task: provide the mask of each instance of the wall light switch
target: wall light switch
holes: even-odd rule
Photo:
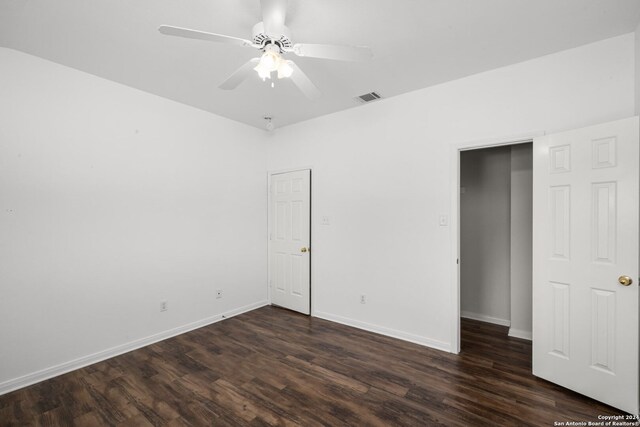
[[[331,221],[331,218],[328,216],[322,216],[321,219],[321,225],[326,225],[326,226],[330,225]]]
[[[448,224],[448,219],[447,215],[440,215],[439,218],[439,225],[442,226],[447,226]]]

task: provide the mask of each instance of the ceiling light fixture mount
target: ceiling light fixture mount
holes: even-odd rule
[[[272,121],[272,117],[267,115],[262,118],[266,121],[265,129],[270,132],[274,130],[274,125]]]

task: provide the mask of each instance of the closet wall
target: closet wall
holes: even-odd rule
[[[511,197],[510,193],[511,147],[500,147],[462,152],[460,163],[461,168],[460,223],[460,254],[461,312],[462,316],[504,325],[508,325],[510,320],[510,223]]]
[[[531,199],[532,171],[531,166],[531,143],[461,152],[461,187],[460,204],[461,226],[461,316],[512,327],[509,334],[530,339],[531,327],[531,214],[532,210]]]

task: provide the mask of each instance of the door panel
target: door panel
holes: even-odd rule
[[[534,142],[534,202],[533,373],[538,376],[634,414],[638,414],[638,335],[639,331],[638,294],[639,177],[638,172],[639,155],[638,118],[633,118],[537,138]],[[629,275],[634,281],[631,286],[622,286],[617,279],[622,275]]]
[[[310,254],[309,250],[310,236],[310,170],[305,170],[271,175],[271,181],[270,210],[271,214],[270,233],[270,275],[271,297],[272,303],[280,306],[306,314],[310,314]]]

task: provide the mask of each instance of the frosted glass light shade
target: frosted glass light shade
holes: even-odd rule
[[[264,80],[270,77],[271,72],[278,70],[278,65],[281,59],[277,53],[267,50],[262,56],[258,64],[254,69],[257,71],[259,76]]]
[[[278,78],[280,79],[285,78],[289,78],[292,74],[294,70],[293,69],[289,63],[290,61],[285,60],[281,58],[280,57],[280,62],[278,65]]]

